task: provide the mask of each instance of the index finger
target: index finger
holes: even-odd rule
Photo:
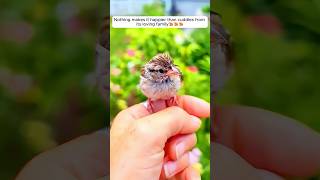
[[[210,104],[207,102],[199,98],[193,96],[185,95],[183,96],[178,96],[178,106],[180,107],[190,114],[201,118],[206,118],[210,116]]]
[[[295,120],[285,116],[266,110],[252,107],[238,106],[224,106],[215,108],[214,127],[217,127],[216,142],[223,144],[234,150],[250,163],[256,167],[273,171],[281,175],[290,176],[311,176],[319,172],[320,166],[320,135],[318,133]],[[291,163],[294,158],[295,163]]]
[[[176,106],[172,106],[163,110],[146,117],[139,119],[136,124],[140,125],[138,129],[143,132],[147,132],[147,134],[154,134],[157,130],[157,137],[155,140],[164,146],[167,140],[168,139],[178,134],[188,134],[193,133],[200,128],[201,122],[199,118],[189,114],[181,108]]]
[[[205,118],[210,116],[210,104],[207,102],[199,98],[192,96],[186,95],[182,95],[184,96],[178,96],[177,98],[177,102],[178,106],[184,110],[191,115],[196,116],[201,118]],[[146,116],[150,115],[145,106],[143,102],[138,104],[134,105],[122,111],[117,115],[122,117],[117,119],[128,122],[133,120],[142,118]]]

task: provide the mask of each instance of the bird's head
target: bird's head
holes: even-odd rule
[[[162,83],[163,82],[169,82],[174,80],[181,79],[181,73],[177,66],[174,64],[172,59],[169,54],[165,53],[161,54],[158,54],[149,61],[141,70],[141,75],[145,78],[154,82]]]

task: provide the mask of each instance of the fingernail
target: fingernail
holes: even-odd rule
[[[200,157],[201,155],[201,150],[200,152],[199,148],[193,148],[192,152],[195,156]]]
[[[193,174],[192,180],[201,180],[201,176],[199,174],[195,174],[194,176]]]
[[[172,162],[166,162],[168,163],[164,164],[164,169],[166,177],[166,178],[170,178],[173,174],[174,175],[175,172],[177,168],[176,165],[176,163]]]
[[[201,176],[199,174],[195,173],[193,174],[191,179],[194,180],[201,180]]]
[[[200,126],[201,125],[201,121],[198,117],[191,115],[192,121],[198,126]]]
[[[201,180],[200,171],[198,170],[199,169],[194,166],[192,166],[192,171],[190,171],[190,176],[192,180]]]
[[[148,108],[148,102],[146,100],[144,103],[143,101],[143,106],[146,108]]]
[[[192,152],[189,152],[189,161],[190,165],[192,165],[199,162],[200,159],[199,156],[194,155]]]
[[[176,147],[176,155],[177,159],[181,157],[183,154],[185,150],[185,143],[183,142],[181,142],[177,144]]]

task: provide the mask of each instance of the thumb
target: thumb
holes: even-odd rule
[[[197,98],[193,96],[184,95],[182,96],[178,96],[177,99],[177,105],[188,113],[195,116],[203,118],[209,117],[210,113],[210,104],[201,99]],[[126,123],[133,120],[142,118],[143,117],[150,115],[143,102],[132,106],[120,112],[117,116],[120,121],[124,121]]]
[[[161,138],[157,140],[164,140],[163,146],[165,145],[164,144],[169,138],[178,134],[188,134],[193,133],[200,128],[201,122],[201,120],[197,117],[189,114],[181,108],[176,106],[172,106],[163,110],[145,117],[138,120],[137,122],[138,126],[139,124],[146,130],[153,134],[156,132],[158,137]]]

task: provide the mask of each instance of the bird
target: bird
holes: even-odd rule
[[[215,97],[216,93],[223,88],[224,85],[232,74],[233,62],[233,49],[232,45],[231,36],[222,23],[221,15],[213,11],[210,12],[211,36],[211,64],[211,71],[213,75],[211,80],[212,82],[211,93],[211,97]],[[216,124],[219,118],[213,118],[213,123],[211,126],[211,139],[215,141],[217,135],[219,130]]]
[[[221,15],[213,11],[210,12],[211,35],[211,62],[212,60],[211,66],[211,70],[213,75],[211,80],[213,81],[211,91],[211,96],[214,96],[224,85],[229,78],[232,73],[233,67],[232,69],[233,59],[233,51],[231,37],[230,33],[223,27],[222,22]]]
[[[173,60],[168,53],[160,53],[155,56],[141,68],[141,72],[139,86],[141,91],[148,99],[146,103],[146,107],[149,112],[152,113],[159,111],[160,109],[156,107],[159,102],[164,102],[166,107],[177,105],[177,91],[181,88],[182,84],[182,74],[177,65],[175,65]]]
[[[110,18],[111,17],[108,16],[104,17],[97,37],[95,49],[95,67],[96,65],[95,72],[95,82],[100,94],[107,106],[107,109],[109,109],[110,93],[110,85],[109,81],[110,77],[110,39],[109,35],[110,31]]]

